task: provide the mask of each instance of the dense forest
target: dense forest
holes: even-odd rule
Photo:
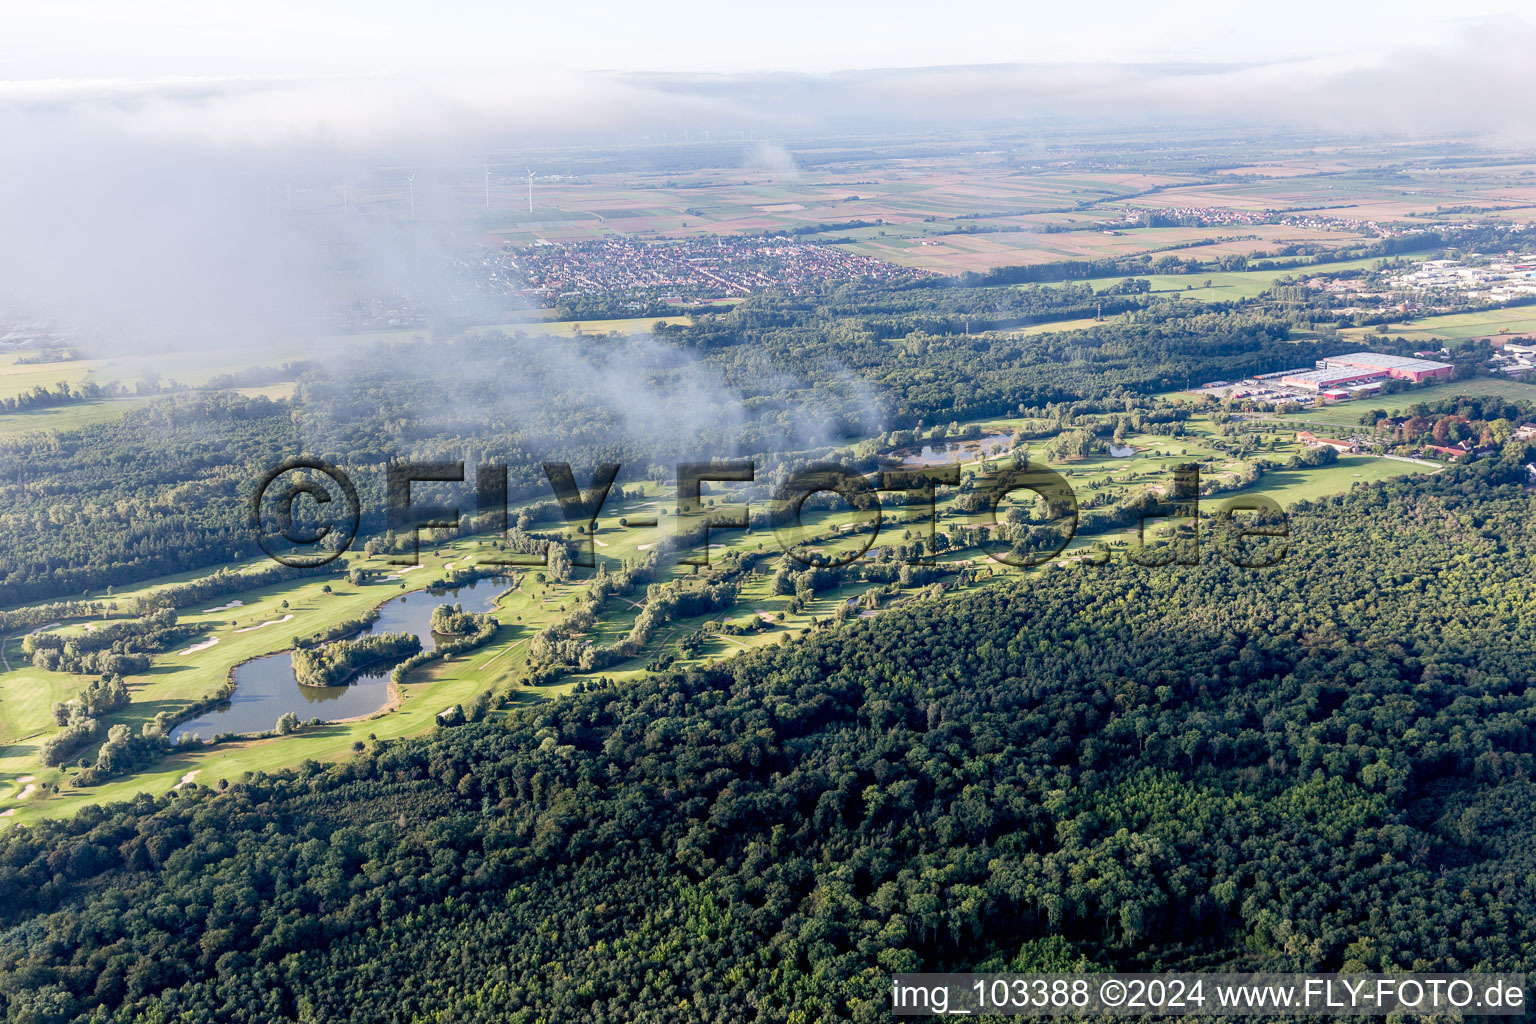
[[[1166,567],[1061,565],[948,600],[926,601],[714,666],[593,690],[409,741],[375,743],[346,763],[208,783],[0,836],[0,999],[6,1020],[34,1024],[73,1021],[884,1021],[887,972],[916,969],[1162,969],[1531,970],[1533,959],[1536,689],[1532,498],[1514,461],[1493,459],[1430,477],[1405,477],[1292,509],[1290,556],[1267,570],[1242,570],[1219,558]]]

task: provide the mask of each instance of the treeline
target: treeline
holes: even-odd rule
[[[285,404],[217,392],[172,397],[127,411],[120,419],[60,433],[29,433],[0,439],[0,504],[8,510],[0,525],[0,548],[9,553],[0,571],[0,603],[7,606],[135,583],[145,579],[261,556],[246,520],[250,490],[278,454],[300,448]]]
[[[69,708],[61,731],[44,739],[39,747],[39,759],[46,767],[58,767],[97,737],[99,732],[99,720],[85,713],[84,708],[77,704]]]
[[[361,670],[377,663],[408,657],[421,651],[421,641],[414,633],[381,633],[294,650],[291,656],[296,680],[302,685],[320,687],[338,686],[347,683]]]
[[[449,636],[460,636],[476,632],[485,616],[478,614],[464,611],[461,603],[443,604],[434,609],[430,622],[431,633]]]
[[[291,641],[293,648],[301,650],[312,648],[356,635],[369,628],[381,616],[380,607],[376,606],[353,618],[342,620],[312,634],[294,636]]]
[[[171,608],[157,608],[134,620],[112,623],[68,635],[51,632],[33,632],[23,638],[22,649],[36,668],[81,674],[130,675],[144,672],[149,668],[151,654],[162,652],[203,632],[205,627],[193,625],[177,625],[177,612]]]
[[[226,389],[269,386],[276,383],[294,381],[304,373],[316,367],[316,362],[305,360],[283,362],[280,366],[255,366],[213,376],[206,382],[206,387],[214,389]]]
[[[131,388],[118,382],[99,383],[94,381],[71,382],[61,381],[51,388],[46,385],[35,385],[27,391],[16,395],[0,397],[0,414],[22,413],[80,403],[99,401],[118,397],[151,395],[186,389],[173,381],[162,384],[139,381]]]
[[[71,347],[48,347],[18,354],[14,360],[14,365],[35,365],[77,360],[85,358],[81,352]]]
[[[85,716],[98,717],[129,706],[130,698],[126,684],[120,676],[105,676],[100,679],[92,681],[80,695],[67,701],[54,702],[51,707],[51,713],[56,725],[64,727],[75,717],[77,709],[83,712]]]

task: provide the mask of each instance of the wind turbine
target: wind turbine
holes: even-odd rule
[[[413,221],[415,216],[414,199],[414,186],[415,172],[413,171],[407,179],[409,193],[410,211],[410,217]]]
[[[528,188],[528,211],[531,215],[534,211],[533,196],[533,181],[534,175],[530,168],[527,170]]]
[[[490,194],[489,190],[491,173],[487,164],[484,168],[484,204],[487,211],[490,207]]]
[[[349,187],[344,183],[342,188],[343,198],[343,210],[344,214],[349,213]]]

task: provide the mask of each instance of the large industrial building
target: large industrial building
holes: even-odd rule
[[[1390,378],[1419,382],[1452,376],[1455,368],[1450,364],[1423,359],[1359,352],[1318,360],[1315,369],[1288,373],[1280,378],[1281,383],[1290,387],[1334,397],[1344,397],[1337,392],[1355,391],[1367,382]]]
[[[1450,378],[1454,373],[1454,368],[1451,364],[1418,358],[1383,355],[1365,352],[1329,357],[1317,362],[1318,369],[1341,369],[1380,370],[1383,376],[1417,382],[1440,378]]]
[[[1380,379],[1387,376],[1386,370],[1337,367],[1329,367],[1291,373],[1281,377],[1280,382],[1287,386],[1313,392],[1325,392],[1342,388],[1347,385]]]
[[[1456,373],[1453,365],[1421,358],[1412,358],[1364,352],[1357,352],[1318,360],[1313,367],[1262,374],[1233,384],[1225,381],[1213,381],[1202,386],[1198,392],[1204,395],[1223,388],[1227,397],[1261,402],[1282,403],[1317,400],[1336,401],[1362,398],[1378,392],[1388,378],[1419,382],[1450,378]]]

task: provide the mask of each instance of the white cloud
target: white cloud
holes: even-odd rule
[[[1302,60],[1223,65],[1042,64],[752,76],[580,73],[530,65],[508,73],[81,79],[0,83],[0,134],[8,145],[0,173],[0,291],[35,313],[196,340],[267,336],[325,308],[316,281],[327,243],[269,215],[269,187],[300,179],[331,189],[382,164],[460,166],[476,170],[487,154],[574,143],[620,143],[711,129],[717,139],[749,128],[764,144],[747,158],[752,165],[790,170],[794,135],[877,127],[905,129],[1117,122],[1133,125],[1293,125],[1345,132],[1484,135],[1505,142],[1536,142],[1535,30],[1523,21],[1468,23],[1446,44]],[[384,272],[414,265],[418,254],[391,248],[419,243],[420,235],[387,234],[363,239]]]

